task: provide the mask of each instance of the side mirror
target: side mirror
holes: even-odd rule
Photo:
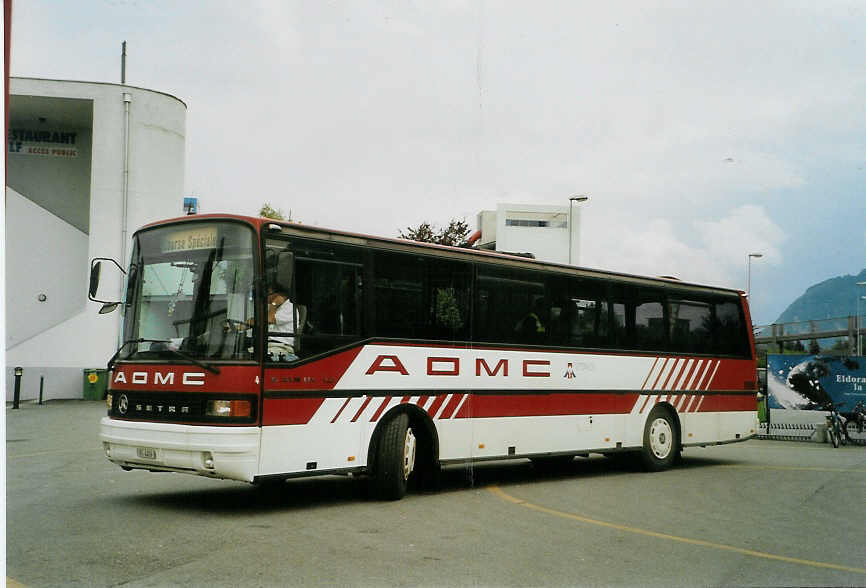
[[[99,286],[101,271],[101,261],[111,261],[124,275],[127,272],[122,268],[118,262],[110,258],[94,258],[91,262],[89,281],[88,297],[91,301],[103,303],[104,305],[98,313],[103,314],[113,311],[121,302],[108,301],[100,300],[96,298]]]
[[[89,299],[93,300],[97,293],[100,278],[101,268],[101,261],[95,260],[91,263],[91,267],[89,281]]]
[[[107,314],[115,310],[121,303],[119,302],[107,302],[102,306],[98,312],[100,314]]]

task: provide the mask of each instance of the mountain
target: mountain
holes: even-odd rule
[[[866,282],[866,268],[857,275],[849,275],[832,278],[811,286],[782,312],[775,322],[780,323],[796,322],[850,316],[856,314],[857,297],[866,295],[866,286],[856,286],[857,282]],[[866,300],[861,300],[860,307],[861,315],[866,311]]]

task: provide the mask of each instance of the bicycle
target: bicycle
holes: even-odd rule
[[[838,448],[840,444],[845,445],[847,442],[847,433],[845,420],[840,414],[837,406],[832,401],[828,401],[826,409],[830,413],[826,415],[827,425],[827,434],[834,448]]]

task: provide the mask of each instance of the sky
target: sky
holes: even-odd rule
[[[581,265],[645,275],[673,275],[686,280],[746,289],[748,253],[763,253],[751,266],[752,322],[769,324],[811,284],[866,268],[866,1],[711,2],[450,0],[177,2],[133,0],[15,0],[13,7],[11,75],[119,83],[121,41],[128,41],[127,83],[175,95],[187,104],[186,195],[198,196],[202,212],[256,214],[265,201],[307,224],[391,237],[425,220],[444,227],[454,217],[476,225],[477,214],[502,202],[567,205],[569,195],[589,194],[581,215]]]

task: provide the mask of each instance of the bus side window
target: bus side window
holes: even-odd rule
[[[546,297],[546,291],[542,276],[535,272],[524,271],[507,268],[497,268],[478,265],[477,291],[475,295],[476,312],[473,337],[473,341],[518,344],[542,344],[547,342],[551,317],[550,304]]]
[[[425,289],[425,258],[376,251],[373,256],[374,269],[375,321],[375,335],[381,337],[417,339],[423,337],[418,326],[424,323],[425,315],[424,307]]]
[[[428,277],[427,283],[429,291],[425,292],[428,303],[429,323],[426,329],[425,338],[456,341],[464,341],[469,339],[470,295],[470,267],[467,263],[432,259],[427,261]]]
[[[352,265],[335,263],[298,262],[298,275],[307,275],[310,288],[309,301],[308,327],[314,334],[325,335],[350,336],[359,334],[360,326],[360,308],[359,299],[360,273],[358,268]]]
[[[609,346],[609,314],[607,297],[604,286],[596,281],[581,279],[571,281],[570,295],[571,320],[569,345],[596,348],[602,348]]]
[[[714,304],[715,316],[713,334],[715,353],[736,355],[744,357],[749,357],[749,344],[743,324],[744,322],[742,308],[739,301],[725,301]]]
[[[648,290],[640,291],[638,300],[635,306],[635,340],[637,349],[650,350],[664,350],[667,346],[667,335],[665,311],[664,296],[659,292]]]
[[[712,340],[711,331],[712,327],[711,306],[708,302],[671,298],[668,303],[670,319],[670,332],[671,350],[690,353],[710,353],[712,349]]]

